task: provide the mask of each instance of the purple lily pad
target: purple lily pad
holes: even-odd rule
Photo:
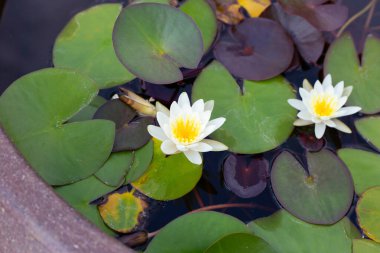
[[[314,133],[300,133],[297,137],[298,140],[302,147],[309,151],[314,151],[312,152],[320,151],[326,144],[325,138],[319,139],[316,138]]]
[[[238,196],[242,198],[251,198],[256,196],[262,193],[265,189],[267,185],[267,180],[269,168],[269,164],[268,161],[262,158],[254,158],[246,156],[240,155],[235,155],[231,154],[231,155],[227,157],[224,163],[224,168],[223,172],[225,184],[228,188]]]
[[[251,80],[264,80],[269,79],[278,75],[285,71],[289,66],[293,58],[294,48],[292,41],[283,28],[276,22],[272,20],[263,18],[250,18],[241,23],[228,33],[224,34],[220,40],[216,45],[214,50],[215,58],[219,61],[234,75],[241,78]]]

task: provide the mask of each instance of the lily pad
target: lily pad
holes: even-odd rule
[[[114,152],[135,150],[140,148],[146,144],[151,138],[147,130],[147,126],[153,123],[154,118],[150,117],[139,117],[135,118],[137,115],[136,111],[118,99],[114,99],[109,101],[103,105],[98,109],[94,115],[93,119],[105,119],[113,121],[115,124],[116,130],[116,134],[113,149]]]
[[[202,172],[202,167],[189,162],[183,153],[172,155],[167,157],[161,150],[161,142],[153,138],[154,144],[154,150],[153,159],[147,171],[136,181],[132,183],[134,187],[147,196],[156,200],[169,200],[176,199],[186,194],[192,190],[200,179]]]
[[[356,207],[356,211],[358,218],[358,222],[364,233],[367,236],[371,239],[377,242],[380,242],[380,229],[379,225],[380,217],[380,185],[375,187],[371,188],[364,192],[361,196],[358,202]]]
[[[276,22],[272,20],[263,18],[256,18],[252,19],[247,19],[233,29],[230,33],[226,33],[219,41],[216,45],[214,50],[215,58],[223,64],[234,75],[238,77],[250,80],[265,80],[277,76],[286,70],[289,66],[293,58],[294,48],[291,40],[284,29]]]
[[[269,0],[238,0],[237,2],[247,11],[250,17],[258,17],[271,5],[271,1]]]
[[[106,104],[106,101],[103,97],[97,96],[90,102],[91,103],[83,108],[71,118],[68,121],[68,123],[83,121],[90,120],[92,119],[95,113],[101,105],[102,106],[105,102]]]
[[[233,252],[246,253],[277,253],[265,241],[251,234],[245,233],[237,233],[235,234],[231,234],[224,237],[215,243],[206,250],[205,253],[229,253]]]
[[[156,235],[147,248],[146,253],[176,253],[181,252],[202,253],[215,242],[229,234],[238,233],[247,233],[248,229],[246,225],[234,217],[220,213],[214,212],[198,212],[196,213],[187,214],[176,219],[167,225]]]
[[[168,5],[152,3],[142,3],[127,6],[121,13],[116,22],[113,34],[114,45],[116,53],[121,61],[133,74],[142,79],[149,82],[159,84],[166,84],[175,82],[184,79],[179,68],[196,68],[203,54],[203,43],[201,33],[192,19],[181,11]]]
[[[263,159],[231,154],[226,159],[224,163],[223,172],[224,180],[227,187],[238,196],[242,198],[251,198],[256,196],[262,193],[265,189],[267,185],[267,178],[269,175],[269,164],[267,160]]]
[[[225,67],[215,60],[199,75],[194,84],[192,94],[193,102],[199,99],[210,100],[215,100],[215,105],[212,114],[212,118],[221,117],[227,118],[225,124],[211,135],[212,138],[223,143],[228,146],[230,151],[243,154],[251,154],[264,152],[275,148],[284,142],[289,136],[293,129],[293,123],[296,117],[296,111],[287,104],[287,99],[296,98],[292,88],[284,78],[280,77],[265,81],[258,82],[248,81],[244,81],[243,95],[235,80],[229,73]]]
[[[370,152],[357,149],[345,148],[339,150],[338,153],[339,157],[343,160],[349,169],[354,180],[355,190],[357,194],[362,194],[366,190],[374,186],[380,186],[380,155]]]
[[[316,225],[310,224],[298,219],[285,211],[286,210],[281,210],[268,217],[257,219],[248,224],[248,226],[253,233],[255,235],[265,240],[276,252],[287,253],[302,253],[306,252],[311,253],[332,252],[337,253],[343,253],[352,252],[352,238],[360,238],[360,234],[347,217],[337,223],[329,226],[323,225]]]
[[[84,107],[96,96],[98,89],[94,82],[90,79],[72,71],[59,69],[44,69],[29,74],[15,81],[3,94],[0,99],[0,121],[7,134],[31,165],[44,180],[52,185],[62,185],[81,180],[95,173],[104,163],[110,154],[114,138],[114,123],[103,120],[95,120],[63,124]]]
[[[99,88],[108,88],[128,82],[135,78],[119,61],[114,51],[112,39],[112,33],[115,22],[122,9],[122,4],[101,4],[88,9],[75,15],[65,27],[59,35],[56,40],[53,51],[53,62],[56,67],[72,69],[87,75],[93,79],[98,84]]]
[[[139,218],[142,214],[147,205],[144,201],[135,196],[130,192],[126,192],[121,194],[116,192],[110,195],[109,195],[106,202],[98,207],[101,216],[106,224],[113,229],[121,233],[127,233],[133,231],[134,228],[138,226],[139,222]]]
[[[153,157],[153,141],[149,141],[146,145],[139,149],[135,151],[134,152],[134,158],[127,175],[125,179],[126,183],[130,183],[140,178],[145,172],[148,169]]]
[[[127,151],[122,152],[112,153],[110,157],[95,175],[99,180],[108,185],[116,187],[121,185],[125,181],[124,179],[131,166],[134,159],[134,155],[133,152]]]
[[[346,20],[348,16],[348,9],[345,5],[339,4],[330,4],[332,3],[323,4],[330,1],[326,0],[306,0],[308,1],[300,0],[278,0],[288,12],[302,17],[306,19],[314,26],[320,30],[325,31],[333,31],[343,25]]]
[[[281,153],[274,162],[271,173],[271,177],[272,187],[275,195],[283,207],[298,218],[310,223],[317,224],[334,224],[345,216],[351,206],[354,194],[353,183],[350,173],[341,160],[329,150],[322,150],[314,153],[307,153],[308,173],[302,166],[293,155],[286,151]]]
[[[360,119],[355,121],[355,126],[363,138],[371,145],[380,152],[380,117],[378,116],[376,117],[368,117]]]
[[[204,53],[208,50],[215,38],[217,31],[217,22],[215,14],[209,3],[205,0],[188,0],[180,6],[181,10],[192,18],[198,27],[202,34],[203,42]]]
[[[336,40],[330,47],[327,53],[324,64],[324,70],[325,74],[330,73],[334,79],[334,82],[345,81],[345,86],[353,86],[353,90],[351,95],[348,100],[347,104],[359,106],[362,108],[362,112],[368,114],[372,114],[380,112],[380,87],[377,82],[380,78],[380,73],[377,66],[380,64],[380,40],[374,37],[369,36],[366,41],[362,57],[360,63],[352,37],[347,33]]]
[[[353,240],[353,253],[380,253],[380,244],[366,239],[357,239]]]
[[[116,188],[105,185],[93,176],[90,177],[72,184],[55,188],[55,192],[60,196],[67,202],[75,209],[88,219],[100,229],[110,235],[114,235],[114,232],[107,227],[104,223],[97,209],[96,205],[91,205],[90,202],[114,190]]]

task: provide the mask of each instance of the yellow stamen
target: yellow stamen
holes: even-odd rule
[[[181,144],[185,145],[190,144],[195,141],[198,136],[199,136],[201,129],[201,125],[200,121],[197,117],[193,116],[189,116],[183,117],[181,116],[171,123],[171,128],[173,137],[175,137]]]
[[[312,106],[316,115],[321,117],[326,116],[332,116],[333,114],[336,110],[336,98],[332,96],[324,95],[320,95],[313,99],[312,102]]]

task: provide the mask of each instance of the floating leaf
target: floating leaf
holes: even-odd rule
[[[187,214],[174,220],[167,225],[156,235],[147,248],[146,253],[158,253],[199,252],[203,252],[216,241],[230,234],[237,233],[247,233],[248,230],[245,224],[233,217],[221,213],[213,212],[198,212],[196,213]]]
[[[145,195],[156,200],[169,200],[176,199],[184,195],[193,189],[201,177],[202,167],[189,162],[183,153],[175,154],[167,157],[161,150],[161,142],[153,138],[154,144],[154,150],[153,159],[147,171],[136,181],[131,184]]]
[[[326,144],[326,140],[323,138],[320,139],[316,138],[314,132],[312,133],[299,133],[297,136],[297,138],[302,147],[309,151],[315,151],[313,152],[320,151]]]
[[[232,74],[244,79],[253,80],[265,80],[277,76],[286,70],[289,66],[293,58],[294,48],[291,40],[282,27],[276,22],[270,19],[258,18],[253,19],[247,19],[236,27],[232,32],[225,34],[216,45],[214,50],[215,58],[223,64]]]
[[[114,194],[109,195],[106,202],[98,207],[101,216],[106,224],[113,229],[119,232],[123,233],[127,233],[132,231],[139,223],[139,218],[142,214],[147,205],[144,201],[135,196],[130,192],[126,192],[121,194],[117,192],[113,193]]]
[[[88,178],[69,185],[59,187],[55,188],[55,192],[59,195],[74,208],[88,219],[100,229],[108,234],[115,235],[104,223],[95,205],[91,205],[90,202],[114,190],[116,188],[105,185],[93,176]]]
[[[223,172],[224,180],[227,187],[238,196],[242,198],[251,198],[257,196],[265,190],[267,183],[267,179],[269,172],[269,165],[268,161],[264,159],[248,157],[239,155],[235,155],[231,154],[227,158],[224,163],[224,167]]]
[[[355,126],[363,138],[371,145],[375,148],[375,149],[380,150],[380,117],[378,116],[376,117],[368,117],[360,119],[355,121]]]
[[[289,13],[300,16],[306,19],[314,26],[320,30],[325,31],[333,31],[343,25],[346,20],[348,16],[348,9],[346,6],[339,4],[323,4],[329,1],[327,0],[306,0],[308,1],[300,0],[279,0],[280,3]]]
[[[380,242],[380,229],[379,225],[380,215],[380,185],[375,187],[371,188],[364,192],[361,196],[358,202],[356,207],[356,211],[358,218],[358,222],[360,226],[365,234],[367,236],[371,239],[377,242]]]
[[[105,103],[106,101],[105,99],[99,96],[97,96],[90,102],[91,103],[83,108],[71,118],[68,121],[68,123],[83,121],[90,120],[94,117],[93,116],[99,107]]]
[[[134,4],[127,7],[122,11],[116,22],[113,35],[115,50],[121,62],[133,73],[140,78],[146,81],[158,84],[166,84],[175,82],[183,79],[180,67],[189,68],[196,68],[203,54],[203,45],[201,33],[192,19],[181,11],[168,5],[152,3],[144,3],[142,4]]]
[[[122,152],[112,153],[110,157],[95,175],[99,180],[108,185],[117,187],[121,185],[124,181],[126,175],[134,159],[134,154],[129,151]]]
[[[122,4],[101,4],[81,12],[74,16],[59,35],[56,40],[53,52],[53,62],[56,67],[72,69],[85,74],[92,78],[98,84],[99,88],[108,88],[128,82],[135,78],[119,61],[114,51],[112,39],[112,33],[115,22],[122,8]]]
[[[217,31],[217,23],[215,14],[213,10],[209,4],[206,0],[188,0],[183,4],[181,5],[180,9],[185,13],[191,17],[194,21],[202,34],[204,51],[205,52],[208,50],[215,38]]]
[[[276,253],[265,241],[251,234],[245,233],[237,233],[235,234],[231,234],[224,237],[216,242],[205,251],[205,253],[229,253],[233,252],[246,253]]]
[[[276,252],[287,253],[299,253],[303,252],[312,253],[330,252],[339,253],[344,253],[351,252],[352,246],[352,238],[359,238],[360,235],[354,225],[346,218],[333,225],[328,226],[324,225],[315,225],[304,222],[291,215],[284,210],[275,213],[268,217],[258,219],[248,224],[248,226],[255,235],[265,240]]]
[[[95,173],[106,161],[111,151],[114,138],[114,125],[111,121],[97,120],[62,124],[91,102],[96,95],[98,90],[94,82],[90,79],[72,71],[59,69],[44,69],[29,74],[15,81],[3,94],[0,99],[0,120],[3,127],[14,143],[31,165],[45,181],[52,185],[61,185],[71,183],[83,179]]]
[[[257,17],[258,17],[271,5],[271,1],[269,0],[238,0],[238,2],[248,13],[252,18]]]
[[[281,153],[276,159],[273,164],[271,175],[272,188],[278,200],[284,208],[297,217],[307,222],[317,224],[333,224],[343,218],[351,206],[354,194],[352,178],[348,170],[339,158],[330,151],[326,150],[322,150],[315,153],[307,153],[308,173],[306,171],[293,155],[286,151]]]
[[[366,41],[362,57],[361,64],[358,57],[352,37],[348,34],[345,34],[334,42],[330,47],[327,53],[324,64],[324,70],[325,74],[331,74],[335,82],[341,81],[345,81],[345,86],[353,86],[353,90],[351,95],[348,100],[347,104],[361,107],[363,113],[371,114],[380,112],[380,87],[377,82],[380,78],[380,73],[377,68],[380,64],[380,41],[374,37],[368,37]]]
[[[288,138],[293,129],[293,122],[296,116],[296,111],[288,105],[287,99],[295,98],[292,88],[284,78],[280,77],[265,81],[258,82],[244,81],[244,93],[242,95],[238,85],[230,74],[220,63],[215,61],[208,66],[198,77],[194,83],[192,96],[193,102],[199,99],[210,100],[214,100],[215,102],[212,118],[225,117],[226,121],[223,126],[211,135],[213,139],[220,141],[229,147],[229,150],[236,153],[247,154],[261,153],[272,149],[278,146]]]
[[[145,172],[148,169],[153,157],[153,141],[149,141],[146,145],[139,149],[135,151],[134,152],[134,156],[133,163],[132,163],[127,175],[125,179],[126,183],[130,183],[140,178]]]
[[[357,239],[353,240],[353,253],[380,253],[380,244],[366,239]]]
[[[94,115],[94,119],[105,119],[110,120],[114,122],[116,127],[116,134],[113,149],[114,152],[135,150],[140,148],[146,144],[151,138],[147,130],[147,126],[153,123],[154,118],[150,117],[141,117],[135,118],[136,114],[137,115],[135,111],[127,105],[118,99],[114,99],[109,101],[100,107]]]
[[[344,148],[346,149],[340,149],[338,152],[339,157],[343,160],[349,169],[354,180],[355,190],[357,194],[362,194],[366,190],[371,187],[376,186],[380,186],[380,155],[362,150],[356,149]]]
[[[233,0],[226,0],[228,1],[222,0],[213,0],[213,2],[215,6],[216,15],[217,19],[224,23],[228,24],[233,25],[239,24],[243,19],[244,21],[244,16],[241,11],[241,7],[239,3],[238,5],[237,2]]]

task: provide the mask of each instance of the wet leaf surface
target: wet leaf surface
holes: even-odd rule
[[[242,198],[250,198],[254,197],[258,195],[264,191],[267,185],[267,178],[269,175],[269,165],[268,161],[262,158],[256,158],[238,155],[231,154],[225,159],[223,170],[224,180],[226,187],[236,194],[238,196]]]
[[[114,51],[112,39],[112,33],[115,22],[122,8],[122,4],[101,4],[83,11],[75,15],[58,36],[54,46],[53,55],[53,62],[56,67],[72,69],[89,76],[96,82],[99,88],[108,88],[128,82],[135,78],[119,61]]]
[[[345,216],[351,206],[354,193],[352,178],[349,172],[341,160],[330,151],[326,150],[322,150],[315,153],[307,153],[308,173],[306,171],[293,155],[286,151],[281,153],[274,162],[271,173],[271,181],[273,190],[276,197],[284,208],[297,217],[307,222],[315,224],[334,224]]]

